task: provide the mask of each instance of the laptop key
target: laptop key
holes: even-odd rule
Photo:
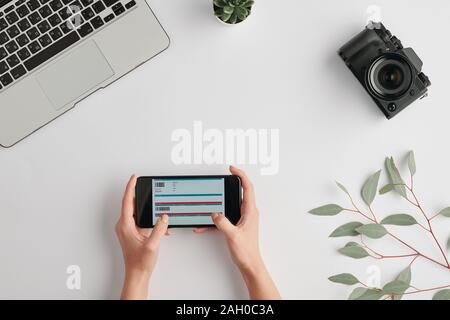
[[[89,6],[95,1],[93,0],[81,0],[81,4],[82,3],[84,7],[88,7]]]
[[[13,79],[9,73],[7,73],[1,76],[0,77],[0,81],[3,85],[4,86],[6,87],[7,86],[13,82]]]
[[[45,5],[45,6],[41,8],[38,10],[42,17],[43,18],[45,19],[46,18],[52,14],[52,12],[51,8],[47,5]]]
[[[9,39],[8,34],[7,36],[6,32],[1,32],[0,35],[0,45],[2,45],[8,41]]]
[[[119,3],[115,5],[112,8],[112,9],[116,16],[117,16],[123,13],[124,11],[125,13],[125,9],[121,3]]]
[[[42,34],[46,33],[51,28],[48,22],[46,21],[42,21],[44,22],[39,23],[37,26],[39,30],[41,33]]]
[[[5,49],[10,53],[8,54],[11,54],[16,51],[18,50],[18,46],[16,42],[13,40],[11,41],[5,45]]]
[[[77,32],[73,31],[57,41],[34,56],[24,62],[24,64],[27,70],[30,71],[34,69],[54,56],[58,54],[78,41],[80,38]]]
[[[55,12],[62,8],[63,4],[62,5],[61,1],[57,0],[54,0],[49,3],[49,4],[53,11],[55,11]]]
[[[110,14],[104,18],[105,23],[107,23],[113,19],[114,19],[115,15],[114,17],[114,14]]]
[[[93,19],[92,19],[91,23],[94,28],[97,29],[104,25],[104,23],[102,19],[100,19],[102,18],[98,16]]]
[[[72,31],[72,27],[68,21],[63,22],[59,27],[60,27],[60,28],[63,32],[65,34],[70,33],[68,32]]]
[[[62,0],[62,3],[65,5],[69,4],[72,0]]]
[[[8,27],[8,25],[7,21],[3,18],[1,18],[0,21],[0,31],[2,31]]]
[[[52,29],[49,33],[50,36],[54,41],[62,37],[62,33],[59,28],[55,27],[57,28]]]
[[[15,80],[19,79],[21,77],[26,73],[26,69],[21,65],[18,66],[10,71],[11,74]]]
[[[65,20],[68,19],[71,15],[72,17],[72,12],[69,7],[66,7],[62,9],[58,12],[60,16],[63,19],[61,20]]]
[[[36,39],[40,34],[36,27],[33,27],[33,28],[29,30],[26,32],[29,38],[32,40]]]
[[[4,58],[8,55],[7,51],[2,47],[0,47],[0,60]]]
[[[120,0],[103,0],[104,4],[108,7],[112,6],[114,4]]]
[[[4,10],[5,13],[7,13],[13,10],[14,9],[14,5],[12,5],[10,6],[5,9]]]
[[[16,38],[16,40],[19,46],[22,47],[29,43],[29,40],[27,36],[25,35],[27,34],[21,34],[20,36]]]
[[[105,10],[106,8],[102,1],[96,1],[98,2],[94,3],[92,7],[97,14]]]
[[[17,52],[18,57],[23,61],[24,60],[25,60],[31,56],[31,55],[28,49],[27,48],[23,48]]]
[[[20,32],[20,31],[15,25],[7,29],[7,32],[10,38],[15,38]]]
[[[131,1],[126,4],[125,3],[125,8],[128,9],[129,9],[135,6],[136,4],[137,3],[133,0]]]
[[[85,37],[89,34],[93,32],[93,29],[89,23],[87,23],[83,25],[78,29],[78,33],[79,33],[81,37]]]
[[[11,25],[18,21],[19,19],[18,15],[14,12],[12,12],[8,14],[5,17],[6,21]]]
[[[27,19],[28,18],[25,18],[23,19],[17,23],[17,25],[20,29],[23,32],[27,30],[31,27],[31,25]]]
[[[20,62],[17,56],[15,54],[11,56],[6,59],[7,62],[11,68],[15,67],[16,65],[20,63]]]
[[[84,19],[87,21],[89,20],[95,15],[92,9],[90,8],[86,8],[88,9],[83,10],[81,13]]]
[[[32,14],[28,16],[29,21],[34,25],[41,21],[41,17],[38,12],[36,12],[32,13]]]
[[[40,50],[41,50],[41,47],[37,41],[36,41],[32,42],[32,43],[28,45],[28,48],[32,54],[34,54]]]
[[[27,9],[26,5],[21,5],[23,6],[18,7],[16,10],[17,13],[20,18],[22,18],[29,14],[30,12],[28,8]]]
[[[61,23],[61,20],[58,14],[54,13],[56,14],[54,14],[48,18],[48,20],[50,23],[52,27],[54,27]]]
[[[49,45],[52,41],[49,35],[45,34],[45,35],[41,37],[38,39],[40,44],[41,44],[42,47],[45,47]]]
[[[7,64],[5,63],[7,62],[1,61],[0,64],[0,74],[2,74],[9,70],[9,68]]]
[[[32,11],[33,11],[40,7],[40,4],[38,0],[31,0],[27,2],[27,5],[31,12]]]

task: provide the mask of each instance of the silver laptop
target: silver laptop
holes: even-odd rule
[[[83,99],[97,90],[106,86],[169,47],[169,38],[148,5],[144,0],[0,0],[0,146],[10,147],[70,109]]]

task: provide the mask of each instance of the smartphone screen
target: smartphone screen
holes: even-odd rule
[[[225,214],[225,178],[178,178],[176,179],[153,179],[152,205],[153,221],[157,221],[158,218],[164,214],[168,214],[171,225],[212,225],[212,221],[211,214],[215,212]]]
[[[139,177],[136,186],[136,218],[138,226],[147,228],[151,228],[158,220],[162,215],[166,214],[169,218],[169,227],[191,227],[214,226],[211,215],[214,213],[224,214],[234,225],[240,220],[241,190],[241,186],[240,179],[235,176],[158,176],[156,177]]]

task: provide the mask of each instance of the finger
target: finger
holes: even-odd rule
[[[218,230],[222,231],[225,235],[229,235],[234,231],[235,227],[223,214],[215,213],[213,213],[212,216],[213,221],[216,226]]]
[[[166,236],[170,236],[172,233],[170,229],[167,229],[166,233],[165,234]]]
[[[147,241],[147,244],[155,247],[159,247],[161,241],[165,234],[167,233],[168,229],[168,220],[169,220],[167,215],[163,215],[158,221],[155,225]]]
[[[201,234],[204,233],[218,230],[216,228],[208,227],[202,227],[200,228],[194,228],[193,231],[195,233]]]
[[[126,187],[125,193],[122,202],[122,217],[128,219],[133,217],[135,209],[135,190],[136,182],[137,180],[135,175],[132,175]]]
[[[244,192],[243,197],[243,202],[247,205],[251,205],[255,207],[256,207],[255,199],[254,188],[252,183],[243,170],[237,168],[233,166],[230,166],[230,172],[234,175],[238,176],[240,178],[242,186]]]

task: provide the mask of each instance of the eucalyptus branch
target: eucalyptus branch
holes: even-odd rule
[[[349,222],[339,227],[333,231],[330,237],[360,236],[361,243],[350,242],[338,251],[344,255],[356,259],[361,259],[367,257],[371,257],[378,260],[389,259],[396,259],[413,257],[407,268],[402,271],[396,279],[386,284],[382,289],[370,288],[351,274],[345,273],[329,277],[329,281],[349,285],[359,284],[363,287],[355,288],[350,296],[350,299],[387,299],[398,300],[404,295],[409,295],[422,292],[442,290],[433,295],[433,299],[450,299],[450,285],[443,286],[426,289],[420,289],[411,285],[411,267],[419,258],[423,258],[429,262],[450,270],[449,260],[442,246],[437,239],[431,221],[439,216],[450,217],[450,207],[445,208],[438,213],[430,217],[426,213],[414,189],[414,176],[416,172],[414,153],[410,152],[408,156],[408,165],[410,173],[410,185],[404,183],[392,157],[386,159],[386,167],[389,179],[391,183],[380,189],[379,193],[383,194],[392,191],[398,192],[402,197],[419,210],[426,221],[427,225],[422,224],[409,214],[396,214],[390,215],[379,221],[372,207],[377,191],[381,170],[375,173],[366,180],[361,192],[362,198],[367,206],[369,212],[363,212],[356,204],[353,198],[343,185],[337,182],[338,187],[348,195],[352,208],[344,208],[335,204],[330,204],[311,210],[311,214],[322,216],[334,216],[344,211],[359,215],[367,220],[370,224],[364,224],[358,221]],[[417,225],[431,235],[446,263],[438,260],[419,250],[390,231],[386,229],[386,225],[408,226]],[[369,247],[364,240],[364,236],[374,239],[382,238],[387,235],[409,249],[409,253],[394,255],[385,255]],[[406,291],[410,288],[415,291]],[[450,238],[448,244],[450,248]]]

